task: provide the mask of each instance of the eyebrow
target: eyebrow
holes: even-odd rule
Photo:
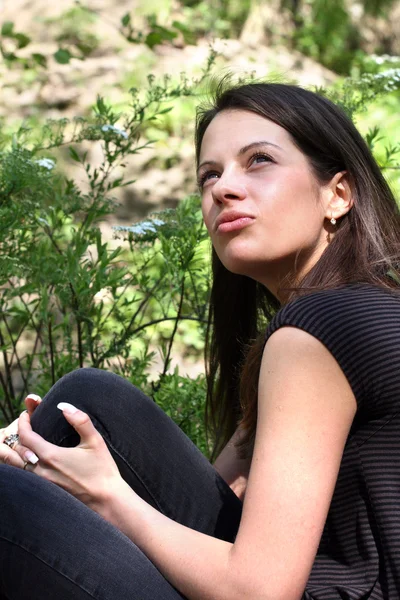
[[[263,146],[271,146],[276,148],[280,150],[282,150],[283,149],[279,146],[271,142],[267,141],[259,141],[257,142],[253,142],[247,145],[242,147],[239,151],[238,154],[240,156],[244,154],[249,150],[255,148]],[[197,174],[200,170],[200,169],[206,165],[217,165],[218,163],[219,162],[213,160],[209,160],[207,161],[203,161],[199,166],[197,170]]]

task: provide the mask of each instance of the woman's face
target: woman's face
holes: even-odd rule
[[[227,269],[235,273],[246,275],[263,283],[275,294],[281,280],[294,269],[297,275],[304,273],[318,260],[327,244],[327,232],[323,223],[329,215],[327,188],[318,183],[303,153],[295,146],[286,130],[274,123],[254,113],[243,110],[225,110],[216,116],[206,130],[201,147],[198,175],[202,196],[202,210],[205,223],[218,256]]]

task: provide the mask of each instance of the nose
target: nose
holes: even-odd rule
[[[242,182],[237,177],[231,176],[229,177],[222,175],[214,184],[211,189],[213,199],[216,204],[224,204],[232,200],[237,201],[243,200],[247,194],[246,189]]]

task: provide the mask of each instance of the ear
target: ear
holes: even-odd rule
[[[354,202],[351,188],[348,181],[347,172],[343,171],[336,174],[326,186],[324,191],[325,217],[330,220],[332,218],[338,220],[350,211]]]

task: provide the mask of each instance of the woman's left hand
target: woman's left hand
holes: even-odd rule
[[[40,459],[35,465],[27,463],[26,469],[61,487],[100,514],[107,504],[109,493],[123,482],[117,466],[112,457],[101,435],[95,428],[88,415],[67,403],[61,403],[57,406],[62,410],[65,418],[77,432],[81,438],[79,445],[73,448],[65,448],[57,446],[48,442],[32,430],[28,413],[22,413],[19,419],[19,426],[20,444],[31,449]],[[18,452],[19,445],[15,448]]]

